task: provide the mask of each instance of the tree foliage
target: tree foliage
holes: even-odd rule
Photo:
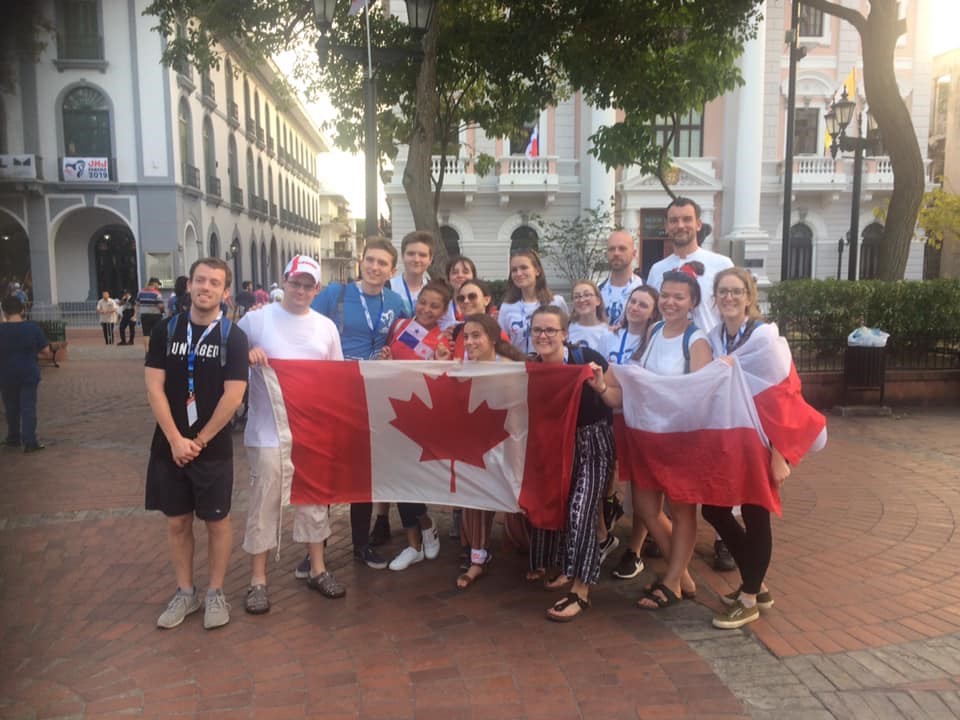
[[[14,94],[19,80],[17,73],[20,61],[24,59],[35,61],[46,46],[48,41],[53,38],[54,28],[52,22],[44,13],[44,8],[34,0],[9,0],[5,4],[4,20],[0,25],[0,92]]]
[[[539,245],[541,256],[549,259],[571,287],[579,280],[597,280],[606,268],[605,255],[607,238],[616,227],[612,213],[601,201],[595,208],[586,208],[584,213],[571,220],[566,219],[545,223],[539,216],[533,219],[541,228]]]
[[[960,195],[946,191],[941,186],[924,195],[924,200],[918,216],[918,225],[923,229],[927,243],[936,249],[942,249],[945,233],[960,233]]]
[[[857,31],[861,40],[865,96],[890,158],[894,176],[894,186],[889,205],[880,252],[878,274],[883,280],[897,280],[903,277],[925,188],[925,178],[923,160],[910,114],[897,83],[894,61],[897,39],[907,31],[905,21],[899,17],[900,3],[896,0],[871,0],[868,15],[830,0],[803,0],[804,4],[850,23]]]

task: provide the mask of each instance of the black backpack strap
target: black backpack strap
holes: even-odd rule
[[[692,323],[690,323],[684,332],[682,342],[682,347],[684,359],[684,374],[690,374],[690,350],[689,346],[692,335],[698,330],[697,326]]]
[[[227,361],[227,343],[232,324],[231,320],[225,315],[221,317],[220,326],[220,332],[221,336],[220,349],[220,364],[221,368],[225,368]]]
[[[175,334],[178,320],[180,318],[179,314],[174,314],[167,320],[167,328],[166,349],[165,356],[168,357],[171,355],[173,338]]]

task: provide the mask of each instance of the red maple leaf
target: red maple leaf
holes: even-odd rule
[[[451,493],[455,493],[455,461],[460,460],[476,467],[485,468],[483,457],[485,453],[510,436],[504,427],[508,410],[490,408],[485,401],[472,411],[468,411],[472,379],[459,380],[444,374],[436,378],[424,376],[433,407],[429,408],[417,394],[408,400],[388,399],[397,416],[389,423],[422,447],[420,461],[451,460]]]

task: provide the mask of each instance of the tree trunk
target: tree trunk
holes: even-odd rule
[[[905,32],[905,25],[898,17],[899,2],[895,0],[871,0],[869,13],[866,18],[856,10],[829,0],[804,0],[804,4],[847,21],[857,29],[861,39],[865,95],[890,159],[894,176],[894,188],[890,199],[879,258],[879,277],[884,280],[898,280],[903,278],[911,243],[915,234],[917,219],[925,188],[924,164],[912,120],[897,83],[894,62],[897,39]]]
[[[436,89],[437,79],[437,43],[439,32],[439,1],[435,6],[423,42],[424,55],[417,79],[412,135],[409,142],[409,150],[402,181],[411,210],[416,230],[430,231],[434,236],[434,270],[446,265],[446,251],[439,239],[437,215],[434,205],[431,176],[432,149],[434,141],[439,104],[439,97]]]
[[[890,199],[879,258],[879,278],[890,281],[903,279],[912,240],[915,235],[917,219],[925,188],[925,180],[923,160],[913,123],[896,81],[894,62],[896,42],[902,31],[897,15],[898,5],[894,0],[874,0],[862,37],[865,94],[891,161],[894,177],[894,188]]]

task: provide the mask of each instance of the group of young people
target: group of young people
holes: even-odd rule
[[[204,627],[220,627],[230,619],[222,588],[232,536],[229,515],[233,476],[227,421],[240,403],[249,374],[249,412],[244,438],[250,469],[251,491],[243,547],[251,557],[251,575],[244,608],[253,615],[270,611],[266,558],[280,543],[285,465],[263,368],[275,359],[522,361],[590,366],[577,415],[575,452],[565,527],[560,532],[531,527],[521,515],[505,518],[505,535],[529,551],[528,581],[568,592],[547,610],[548,619],[567,623],[590,607],[589,590],[599,581],[601,564],[619,544],[613,530],[619,513],[610,510],[616,482],[618,414],[626,393],[610,366],[636,363],[659,375],[694,373],[717,357],[731,359],[760,326],[754,278],[724,257],[699,247],[700,216],[696,203],[680,197],[667,210],[667,230],[675,252],[652,267],[646,286],[632,272],[634,242],[627,232],[613,232],[606,248],[612,275],[598,286],[588,280],[574,284],[571,315],[563,298],[550,291],[540,259],[533,249],[512,253],[506,295],[499,309],[493,308],[490,289],[467,257],[452,258],[444,278],[430,278],[433,235],[414,231],[401,240],[402,271],[397,273],[398,253],[388,239],[368,238],[361,260],[359,281],[321,286],[320,267],[309,257],[295,256],[285,269],[282,300],[246,314],[233,329],[220,308],[231,282],[229,266],[217,259],[201,259],[189,270],[190,311],[154,328],[146,361],[148,396],[157,421],[147,479],[147,507],[165,512],[178,589],[157,624],[172,628],[205,604]],[[633,526],[629,544],[613,571],[614,577],[633,578],[642,570],[641,547],[649,531],[668,561],[666,573],[646,588],[638,606],[655,611],[695,595],[696,587],[688,571],[696,533],[696,503],[671,500],[673,489],[655,477],[643,477],[622,461],[617,476],[632,487]],[[730,609],[713,620],[719,628],[740,627],[773,603],[763,582],[772,547],[769,512],[760,506],[743,506],[743,526],[732,513],[738,497],[727,506],[704,506],[703,513],[732,553],[743,578],[742,588],[724,599]],[[436,522],[422,503],[397,503],[407,545],[388,562],[377,549],[390,540],[388,506],[357,502],[349,508],[354,559],[372,568],[399,571],[439,555],[440,538]],[[342,598],[347,591],[325,565],[324,546],[331,533],[327,506],[296,505],[292,538],[309,549],[294,574],[327,598]],[[466,590],[489,570],[494,513],[464,508],[455,526],[463,551],[456,587]],[[204,603],[193,583],[193,515],[206,522],[210,540],[210,584]],[[771,481],[780,484],[791,472],[786,458],[773,447],[769,458]]]

